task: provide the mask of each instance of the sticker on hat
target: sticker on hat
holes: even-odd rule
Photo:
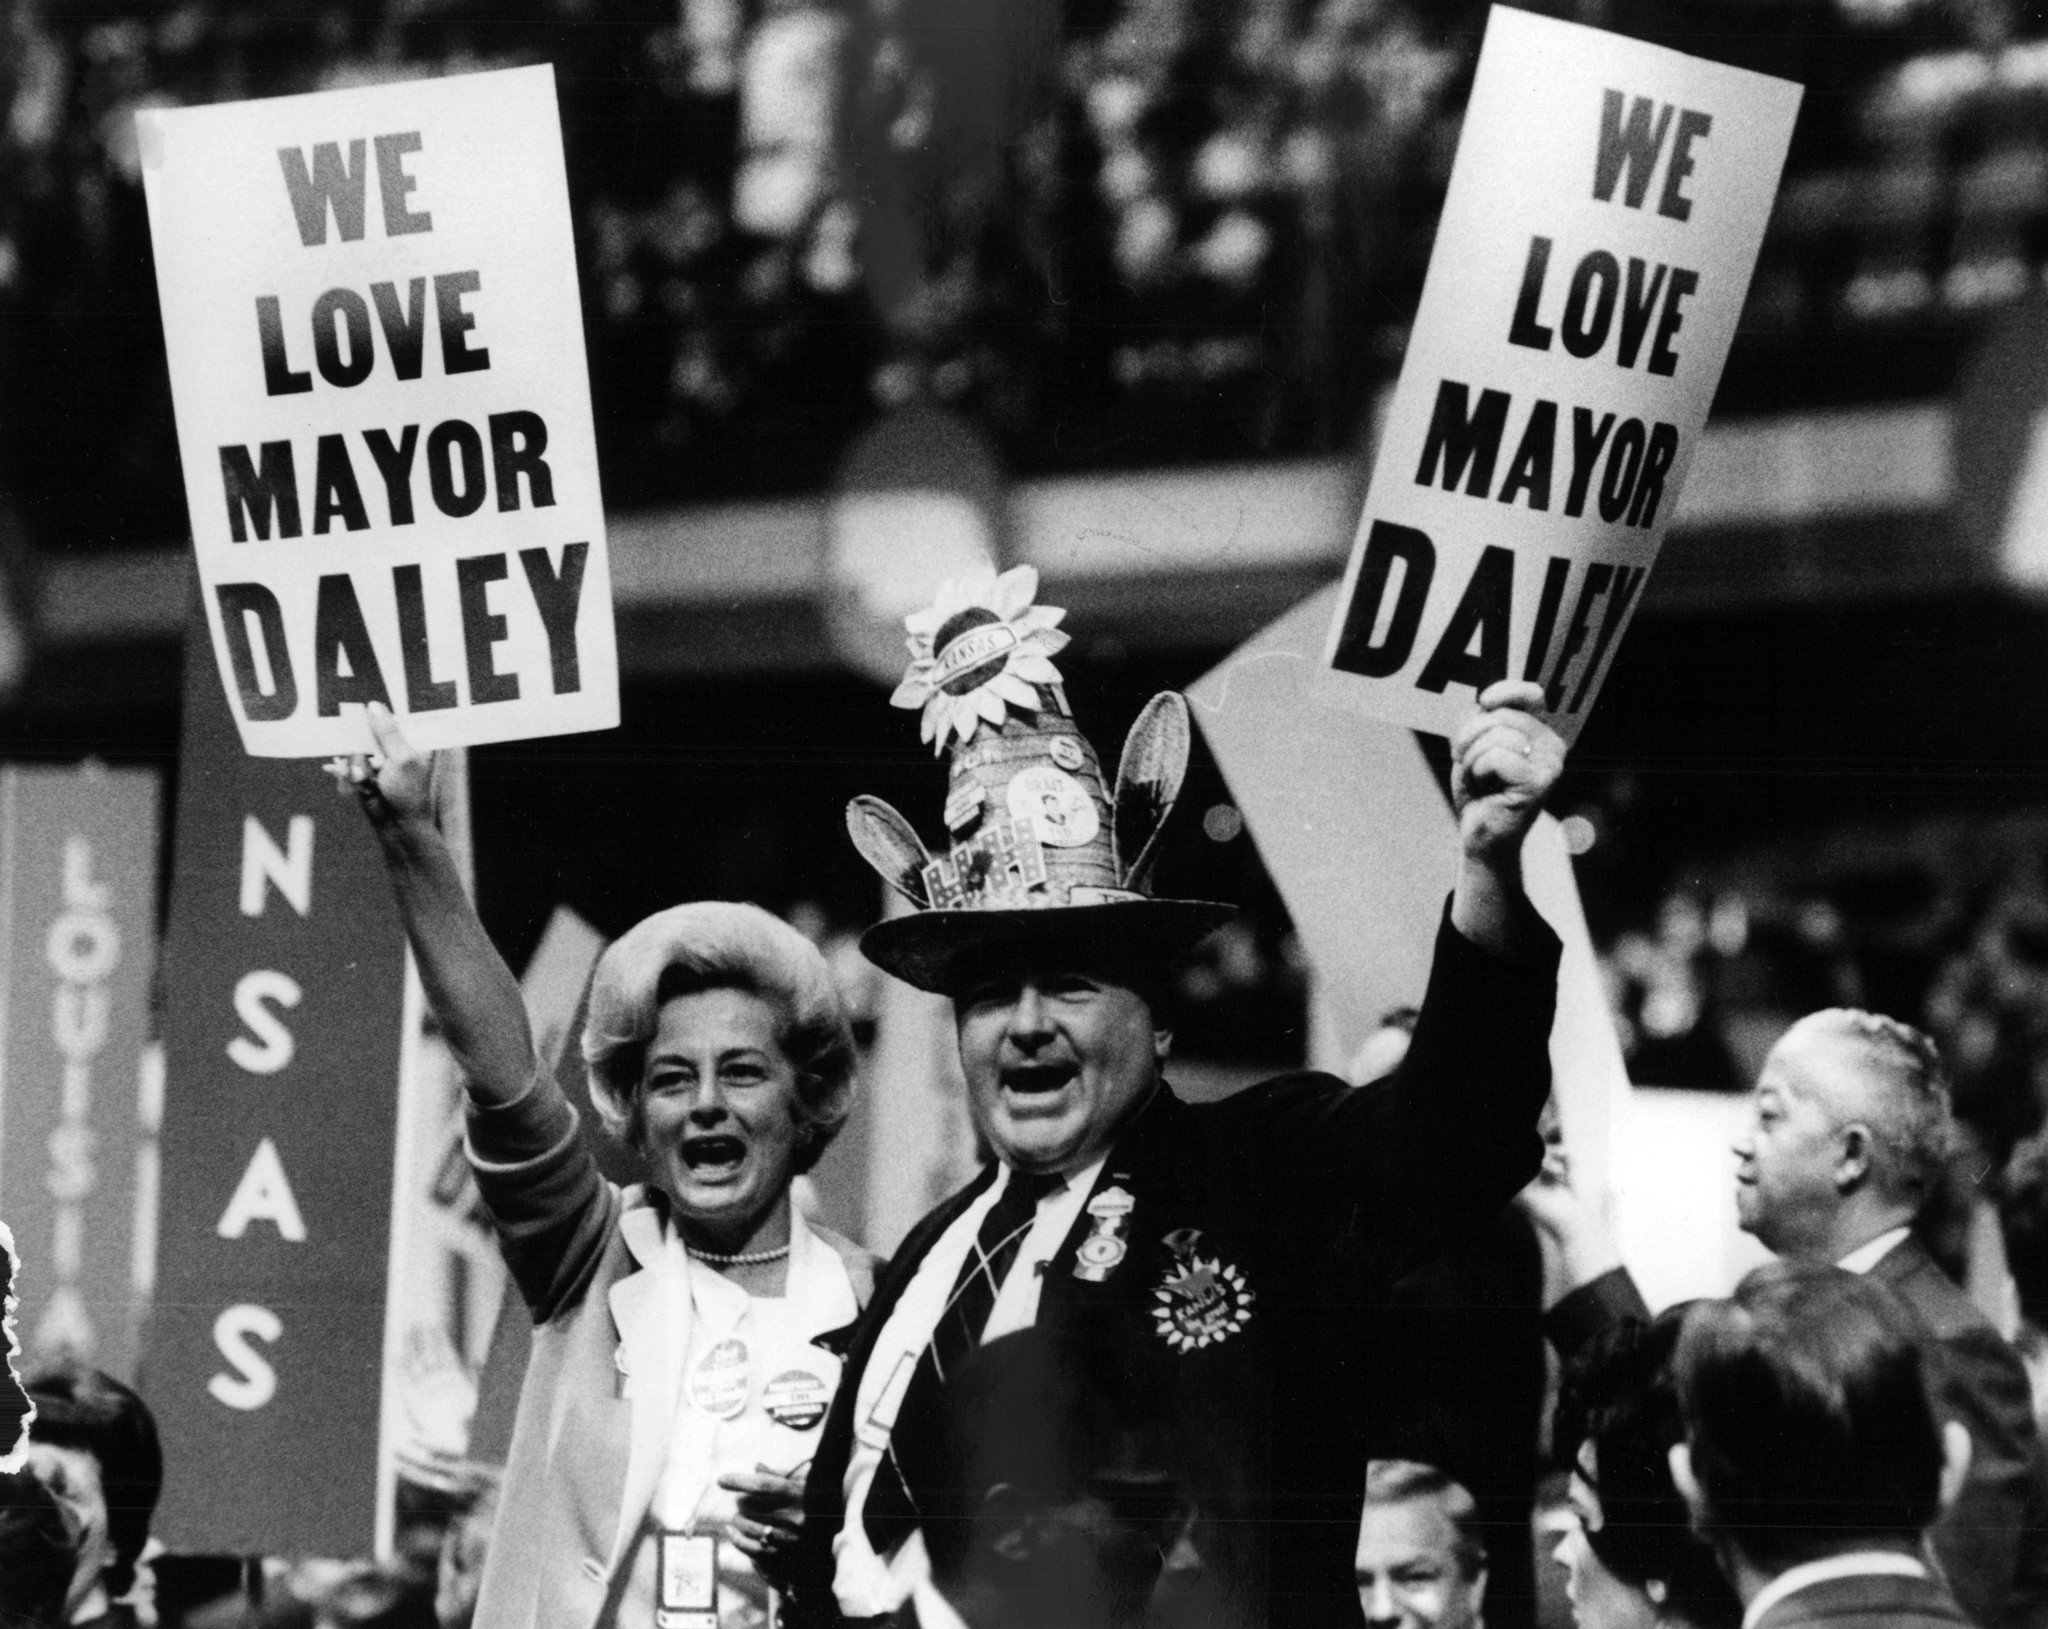
[[[1090,794],[1073,776],[1050,764],[1020,770],[1010,781],[1004,799],[1014,820],[1031,822],[1042,845],[1057,848],[1080,847],[1094,840],[1100,829],[1100,820]]]

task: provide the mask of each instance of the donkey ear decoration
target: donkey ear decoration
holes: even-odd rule
[[[931,857],[907,819],[882,799],[863,794],[849,802],[846,815],[848,831],[856,848],[891,887],[921,910],[931,906],[922,874]]]
[[[1119,767],[1113,806],[1113,855],[1122,887],[1143,891],[1158,854],[1159,837],[1181,789],[1189,756],[1191,731],[1187,704],[1181,693],[1169,691],[1155,695],[1140,713],[1127,736]]]

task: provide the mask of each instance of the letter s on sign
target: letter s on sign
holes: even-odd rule
[[[267,1344],[275,1343],[283,1333],[282,1321],[266,1307],[247,1303],[230,1306],[217,1317],[213,1330],[216,1346],[239,1375],[216,1374],[207,1382],[208,1393],[225,1406],[246,1412],[261,1409],[274,1398],[277,1388],[276,1372],[265,1355],[250,1343],[252,1338]]]
[[[244,974],[235,987],[233,1002],[237,1016],[257,1039],[237,1035],[227,1043],[226,1052],[232,1061],[249,1073],[263,1075],[278,1073],[290,1063],[295,1052],[295,1039],[266,1001],[288,1009],[299,1005],[303,992],[297,982],[282,972],[258,969]]]

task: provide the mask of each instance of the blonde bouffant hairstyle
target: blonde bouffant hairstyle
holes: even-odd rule
[[[758,996],[776,1012],[778,1041],[796,1073],[802,1130],[796,1172],[808,1171],[842,1126],[852,1107],[856,1054],[851,1025],[827,965],[817,948],[797,930],[756,905],[708,900],[671,907],[638,923],[604,953],[594,973],[581,1045],[592,1102],[608,1134],[637,1149],[642,1139],[640,1096],[647,1046],[655,1032],[661,1005],[669,999],[712,989],[734,989]]]

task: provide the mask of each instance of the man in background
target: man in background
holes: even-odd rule
[[[1962,1423],[1971,1439],[1970,1471],[1960,1497],[1934,1530],[1934,1545],[1947,1579],[1966,1612],[1987,1627],[2048,1624],[2048,1482],[2025,1374],[2018,1355],[1913,1235],[1913,1224],[1935,1192],[1954,1130],[1948,1089],[1935,1046],[1922,1032],[1884,1016],[1833,1008],[1799,1020],[1772,1049],[1755,1085],[1751,1125],[1735,1145],[1739,1223],[1781,1258],[1806,1266],[1835,1265],[1885,1284],[1915,1315],[1939,1415]]]
[[[1367,1629],[1483,1629],[1481,1614],[1488,1580],[1487,1552],[1473,1495],[1439,1469],[1412,1461],[1376,1460],[1369,1465],[1354,1570]]]
[[[1938,1425],[1923,1374],[1924,1340],[1906,1307],[1880,1283],[1836,1268],[1780,1262],[1752,1272],[1729,1301],[1697,1303],[1688,1314],[1677,1352],[1678,1388],[1687,1441],[1671,1450],[1672,1474],[1744,1608],[1743,1629],[1845,1629],[1883,1624],[1894,1629],[1960,1629],[1967,1621],[1948,1587],[1925,1562],[1925,1532],[1961,1489],[1970,1457],[1970,1436],[1958,1422]]]

